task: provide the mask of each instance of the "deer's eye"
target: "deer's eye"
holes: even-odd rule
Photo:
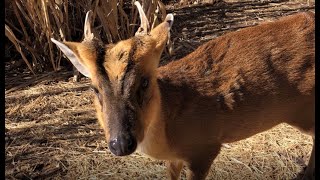
[[[98,89],[92,86],[91,85],[91,89],[95,94],[98,98],[101,104],[101,95],[98,90]]]
[[[143,77],[141,81],[141,86],[144,90],[148,88],[149,84],[149,79],[144,77]]]
[[[92,86],[90,88],[95,94],[99,94],[99,93],[98,89]]]

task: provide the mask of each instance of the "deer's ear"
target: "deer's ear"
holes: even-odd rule
[[[51,38],[51,41],[57,45],[60,49],[68,58],[71,62],[77,69],[79,72],[85,76],[90,78],[91,76],[91,75],[83,60],[82,61],[81,56],[79,53],[79,47],[83,45],[81,43],[67,42],[63,42],[63,43],[58,41],[53,38]]]
[[[156,46],[156,51],[162,53],[163,49],[164,49],[165,45],[170,37],[170,30],[172,26],[174,18],[173,19],[173,14],[168,14],[163,22],[160,24],[155,28],[151,30],[150,35],[157,41]]]
[[[95,48],[90,47],[94,38],[94,33],[93,35],[91,26],[92,22],[92,12],[91,10],[86,13],[84,29],[84,39],[82,43],[70,42],[60,42],[52,38],[51,37],[51,41],[57,45],[60,49],[67,57],[76,68],[79,72],[85,76],[90,78],[91,76],[90,72],[88,68],[89,61],[95,59],[95,53],[96,55]],[[86,60],[87,64],[85,62]]]

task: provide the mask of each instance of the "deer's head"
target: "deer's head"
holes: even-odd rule
[[[144,118],[143,114],[149,107],[152,101],[153,95],[157,85],[156,80],[156,69],[158,66],[161,54],[169,37],[170,29],[173,22],[173,14],[167,14],[165,21],[149,32],[149,24],[140,4],[136,2],[137,7],[140,15],[141,25],[134,37],[119,42],[115,44],[104,44],[96,38],[94,36],[91,30],[91,11],[87,12],[84,28],[84,40],[81,42],[60,42],[52,38],[52,40],[68,58],[78,70],[82,74],[91,79],[92,88],[95,94],[95,101],[97,113],[99,121],[105,132],[109,148],[113,154],[120,156],[132,154],[136,149],[137,143],[142,141],[144,137],[144,130],[148,125],[149,120]]]

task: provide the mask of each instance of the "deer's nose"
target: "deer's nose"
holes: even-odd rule
[[[123,156],[128,155],[134,152],[137,146],[137,142],[134,137],[130,136],[127,136],[121,135],[116,137],[109,142],[109,148],[112,153],[117,156]]]

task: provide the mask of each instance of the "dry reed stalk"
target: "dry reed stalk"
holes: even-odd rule
[[[15,47],[20,54],[24,61],[25,62],[32,73],[35,74],[32,67],[25,56],[23,52],[19,43],[19,41],[15,36],[12,31],[9,27],[10,26],[5,25],[5,34],[8,39],[15,45]]]
[[[54,36],[56,39],[65,40],[73,40],[80,41],[83,34],[83,26],[85,14],[88,10],[93,10],[94,25],[94,33],[106,43],[114,43],[120,40],[126,39],[133,36],[135,31],[139,26],[137,9],[133,6],[134,0],[111,0],[107,1],[101,0],[45,0],[15,0],[13,1],[6,1],[6,14],[5,21],[10,33],[6,30],[8,39],[16,46],[18,52],[26,63],[31,72],[37,72],[54,70],[55,71],[60,69],[61,61],[63,54],[52,45],[50,38]],[[147,0],[140,0],[142,5],[147,14],[149,21],[153,26],[157,24],[159,20],[165,17],[165,6],[158,0],[149,1]],[[157,15],[161,12],[161,16]]]

